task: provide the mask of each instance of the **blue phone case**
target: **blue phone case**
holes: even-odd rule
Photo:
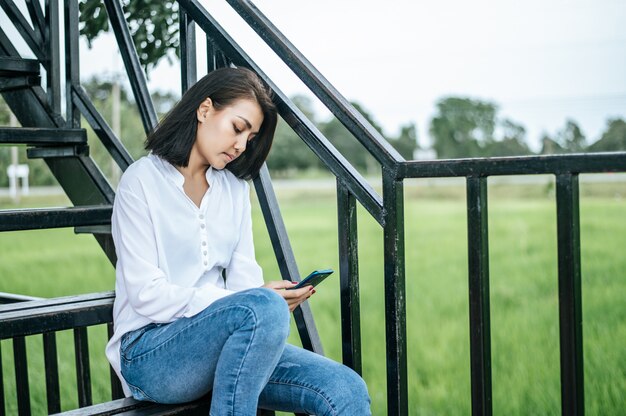
[[[308,286],[310,285],[315,287],[320,283],[327,277],[334,272],[332,269],[326,269],[324,270],[316,270],[311,273],[305,278],[296,285],[288,290],[298,289],[302,287]]]

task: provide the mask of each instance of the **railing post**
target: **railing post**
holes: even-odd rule
[[[77,327],[73,329],[74,335],[75,359],[79,407],[85,407],[92,404],[91,374],[89,360],[88,336],[87,327]]]
[[[152,100],[149,93],[144,72],[141,66],[134,43],[119,0],[104,0],[110,23],[116,38],[129,79],[134,96],[138,106],[145,132],[149,134],[152,130],[157,125],[158,121]]]
[[[47,332],[42,335],[43,341],[46,384],[47,409],[49,414],[59,413],[61,411],[60,396],[60,389],[59,380],[56,336],[55,332]]]
[[[403,181],[395,179],[394,173],[383,167],[384,252],[385,305],[387,371],[387,383],[388,415],[392,416],[408,415],[407,359],[406,354],[406,311],[404,225],[404,206]]]
[[[224,54],[213,40],[213,39],[208,36],[206,37],[207,49],[207,72],[210,72],[216,69],[229,66],[230,63]]]
[[[15,384],[17,392],[17,402],[19,415],[30,415],[31,411],[30,400],[30,391],[28,375],[27,353],[25,337],[22,336],[13,338],[13,349],[15,366]]]
[[[79,19],[78,0],[65,0],[64,7],[65,41],[65,73],[66,109],[66,124],[68,128],[80,128],[80,113],[73,101],[73,86],[80,84],[79,69]]]
[[[46,81],[48,101],[56,115],[61,113],[60,55],[60,19],[59,4],[58,0],[46,0],[45,3],[45,29],[44,33],[45,41],[44,46],[46,57],[46,65],[47,83]]]
[[[343,363],[362,375],[361,340],[359,286],[358,253],[357,216],[355,197],[351,194],[346,186],[337,179],[337,201],[339,245],[340,280],[341,314],[342,346]]]
[[[179,20],[180,32],[179,30],[180,42],[181,70],[181,93],[184,94],[197,80],[196,49],[196,43],[195,38],[196,34],[194,21],[188,17],[188,15],[183,8],[179,6]]]
[[[579,207],[579,175],[570,173],[556,175],[557,223],[558,247],[558,264],[560,335],[560,359],[561,377],[562,415],[577,416],[584,414],[584,386],[582,309],[580,240]]]
[[[492,415],[491,351],[490,326],[489,273],[488,238],[487,181],[487,177],[469,176],[467,180],[467,208],[468,242],[470,336],[471,385],[472,401],[472,416],[484,415]]]

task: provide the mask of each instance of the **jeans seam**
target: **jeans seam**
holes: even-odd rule
[[[152,401],[156,403],[157,401],[155,400],[142,389],[133,384],[126,381],[126,382],[129,386],[130,387],[137,390],[143,394],[147,400]]]
[[[273,384],[299,387],[313,392],[319,396],[322,397],[325,402],[331,410],[334,415],[338,415],[337,411],[335,407],[327,396],[323,392],[304,384],[300,384],[293,382],[270,381],[266,384]]]
[[[126,358],[125,354],[121,354],[126,362],[131,363],[131,362],[142,358],[160,349],[166,345],[170,341],[174,338],[179,335],[183,332],[193,328],[198,325],[204,320],[224,310],[231,308],[242,308],[247,310],[253,313],[251,309],[245,305],[238,305],[230,305],[224,306],[213,312],[199,319],[175,334],[171,336],[153,348],[140,354],[136,356],[131,358]],[[255,318],[256,321],[256,315]]]

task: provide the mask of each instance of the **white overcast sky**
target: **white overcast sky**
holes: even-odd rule
[[[626,117],[626,0],[386,0],[254,0],[254,4],[264,13],[346,98],[360,102],[390,136],[396,134],[400,125],[410,122],[417,123],[420,144],[429,144],[428,126],[434,113],[436,101],[443,96],[454,95],[490,100],[500,105],[499,115],[523,124],[527,129],[528,142],[536,149],[540,134],[544,131],[553,134],[564,125],[568,117],[577,121],[591,142],[598,139],[609,117]],[[203,4],[287,94],[306,93],[306,89],[242,21],[223,0],[201,0]],[[83,47],[81,69],[84,78],[94,73],[113,72],[121,67],[111,38],[104,38],[90,51]],[[150,89],[179,90],[178,70],[163,63],[151,74]],[[321,105],[315,105],[319,115],[323,115]],[[199,73],[205,74],[204,66],[200,64]],[[203,39],[197,49],[204,51]]]

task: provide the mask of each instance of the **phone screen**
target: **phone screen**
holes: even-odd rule
[[[328,269],[323,270],[318,270],[314,271],[296,285],[294,287],[287,289],[290,290],[296,289],[310,285],[315,287],[320,283],[327,277],[335,271]]]

